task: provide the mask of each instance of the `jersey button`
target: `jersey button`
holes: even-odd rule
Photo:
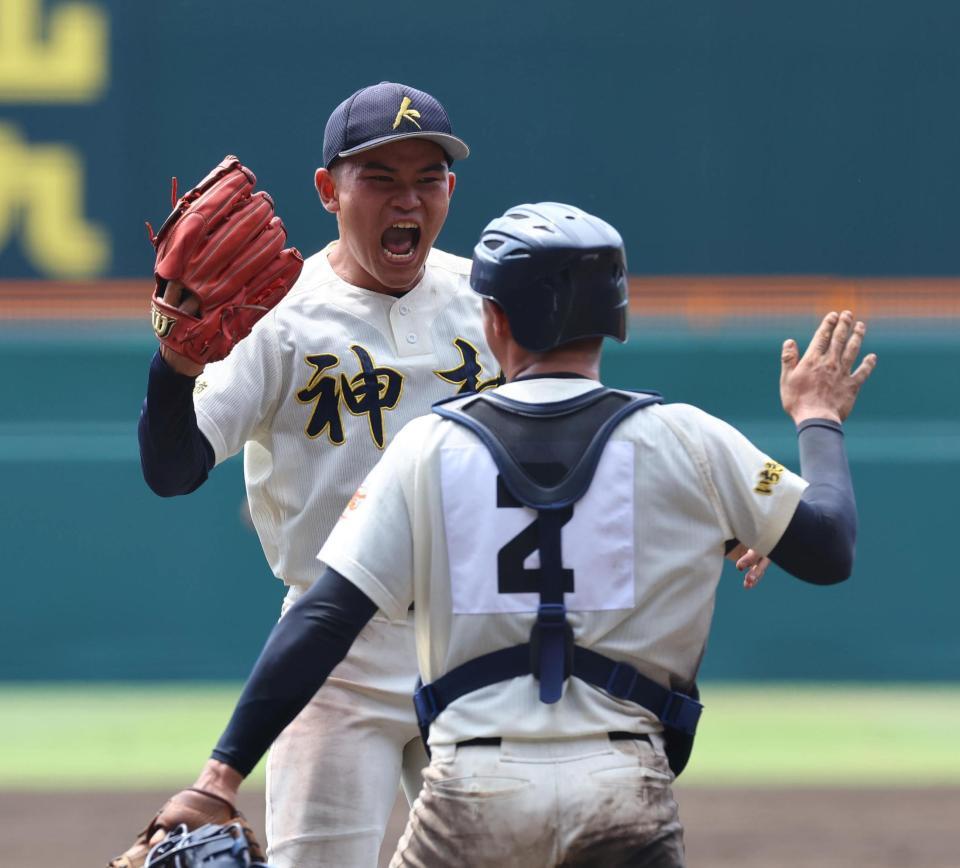
[[[409,333],[406,338],[407,342],[410,344],[416,344],[418,340],[417,335],[413,333]]]
[[[410,312],[410,308],[407,305],[403,304],[399,306],[399,313],[401,316],[405,316]]]

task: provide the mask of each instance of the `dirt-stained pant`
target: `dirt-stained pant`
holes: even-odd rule
[[[410,799],[421,789],[420,771],[427,763],[413,709],[412,694],[417,680],[412,614],[407,623],[395,623],[376,616],[361,632],[348,655],[308,705],[273,744],[267,764],[267,806],[266,829],[270,868],[374,868],[400,780]]]
[[[390,865],[411,868],[539,868],[543,866],[642,866],[646,868],[683,868],[685,861],[681,826],[671,788],[673,779],[658,736],[651,736],[653,745],[643,740],[612,741],[604,735],[588,738],[532,742],[504,740],[500,746],[437,746],[424,776],[424,784]]]

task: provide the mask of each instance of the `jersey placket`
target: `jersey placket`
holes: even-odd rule
[[[403,358],[433,354],[435,350],[431,338],[431,324],[441,304],[438,290],[428,276],[422,282],[392,304],[389,311],[389,321],[398,357]]]

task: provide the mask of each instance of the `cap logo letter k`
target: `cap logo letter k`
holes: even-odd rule
[[[419,111],[410,108],[411,100],[408,96],[404,96],[394,122],[392,128],[396,130],[404,119],[409,121],[415,125],[418,129],[422,129],[416,119],[420,117]]]

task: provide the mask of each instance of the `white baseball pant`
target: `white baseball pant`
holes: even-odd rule
[[[534,741],[504,740],[500,746],[440,746],[433,748],[433,759],[424,773],[424,786],[412,808],[406,829],[390,864],[392,868],[539,868],[543,866],[641,866],[645,868],[684,868],[682,829],[671,788],[673,779],[658,735],[651,735],[652,744],[642,740],[611,741],[606,734],[587,738]]]
[[[268,757],[266,831],[270,868],[376,868],[380,846],[401,779],[411,802],[422,785],[421,771],[428,761],[419,736],[412,700],[417,670],[412,612],[406,623],[390,622],[376,615],[359,635],[346,659],[338,666],[301,714],[288,726],[274,744]]]

